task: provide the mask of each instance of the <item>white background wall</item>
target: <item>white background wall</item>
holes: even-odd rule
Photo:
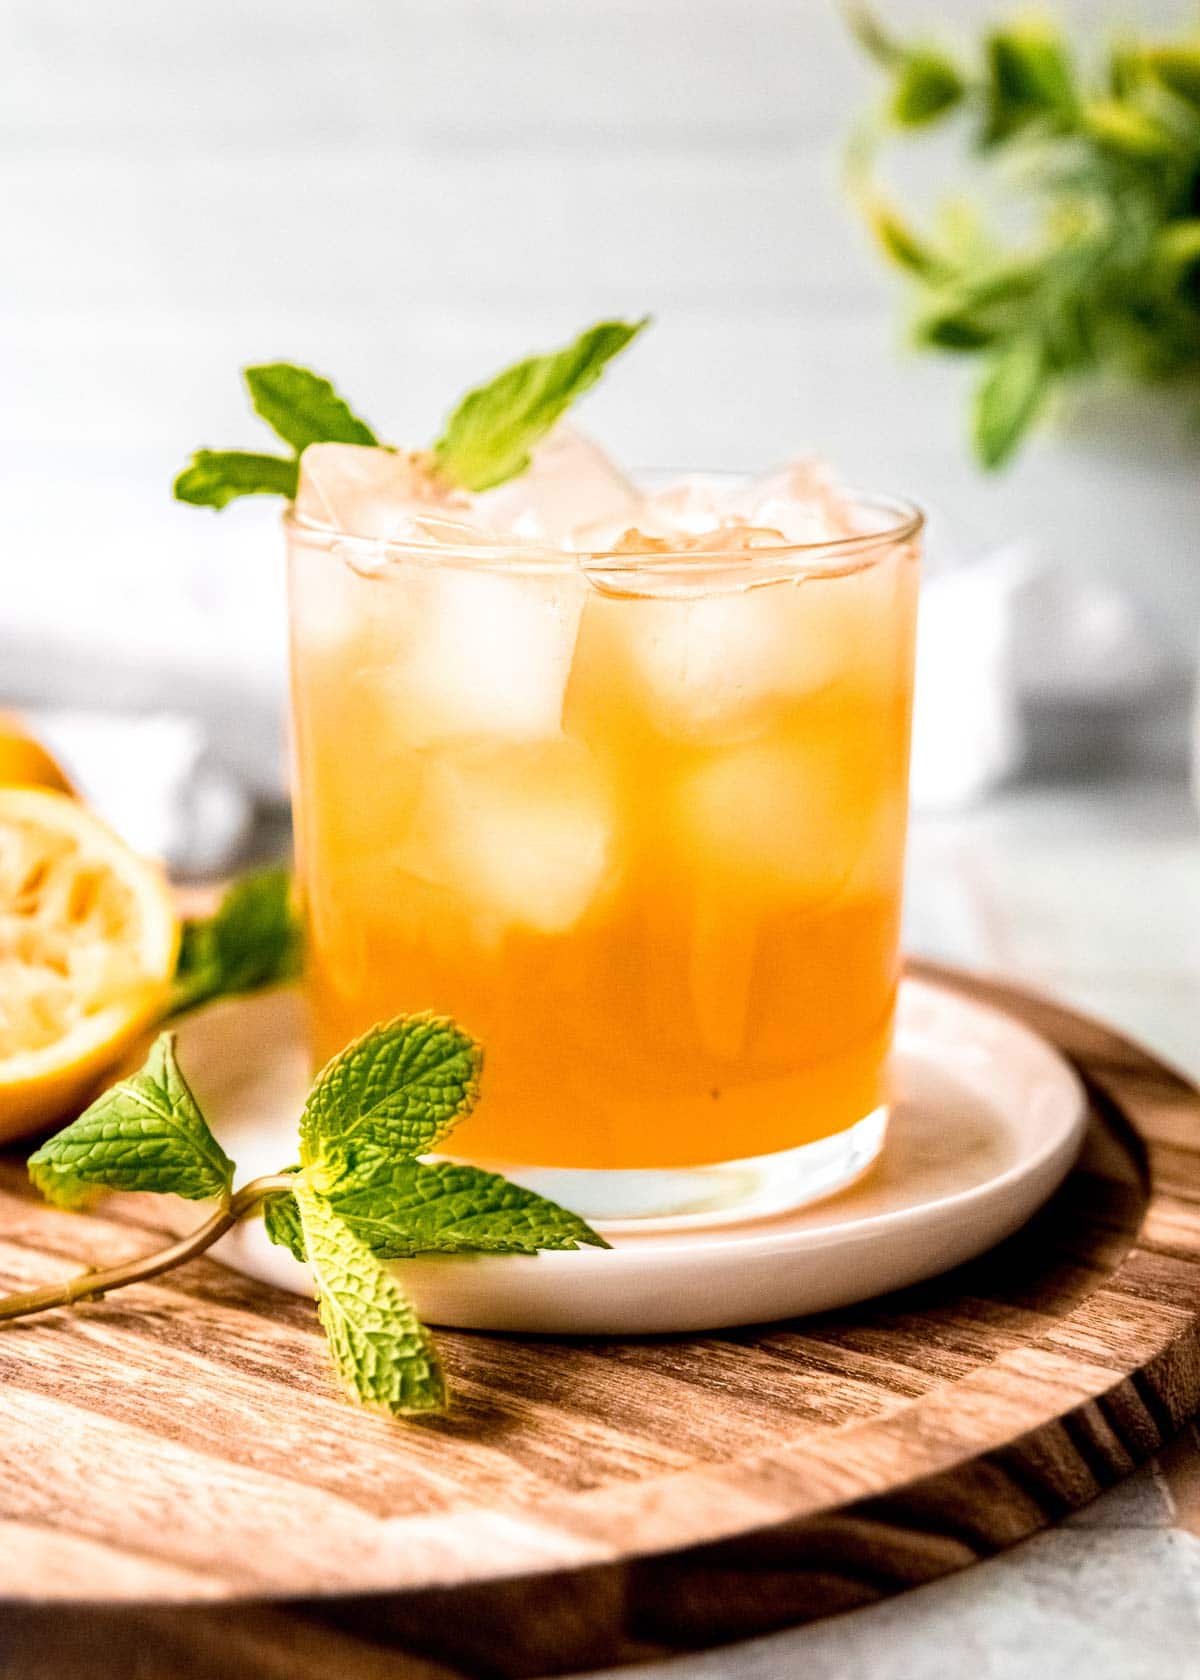
[[[390,437],[423,441],[463,385],[607,312],[655,312],[658,325],[588,405],[588,425],[632,462],[748,465],[814,446],[859,481],[908,491],[945,511],[964,543],[1031,533],[1056,555],[1132,578],[1184,646],[1200,620],[1199,494],[1179,469],[1175,423],[1106,418],[1099,436],[1076,434],[1033,451],[1009,477],[984,482],[966,456],[959,368],[901,354],[897,294],[843,200],[837,162],[847,127],[876,86],[830,0],[210,0],[201,7],[140,0],[5,0],[0,12],[0,529],[5,551],[1,625],[12,641],[53,619],[57,645],[101,630],[122,651],[269,666],[278,625],[275,549],[266,508],[234,508],[219,518],[169,503],[169,480],[192,446],[256,441],[236,375],[242,362],[286,356],[327,370]],[[898,25],[935,22],[945,6],[883,0]],[[959,27],[995,14],[982,0],[959,1]],[[1125,14],[1163,20],[1184,8],[1145,1]],[[1113,8],[1078,2],[1066,11],[1091,26]],[[39,653],[32,680],[45,682],[55,665]]]

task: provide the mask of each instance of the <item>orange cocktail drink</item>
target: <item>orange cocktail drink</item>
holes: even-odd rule
[[[795,543],[773,524],[728,521],[712,531],[624,536],[585,551],[418,520],[401,539],[364,537],[299,511],[289,518],[298,854],[309,927],[309,995],[316,1056],[324,1058],[377,1020],[413,1009],[449,1013],[485,1045],[484,1098],[453,1140],[463,1157],[504,1167],[594,1217],[743,1214],[791,1205],[847,1182],[881,1147],[888,1103],[888,1063],[897,985],[920,518],[904,505],[847,500],[837,536]]]

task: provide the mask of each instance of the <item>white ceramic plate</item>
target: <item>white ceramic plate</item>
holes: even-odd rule
[[[397,1263],[396,1269],[424,1318],[436,1324],[492,1330],[593,1334],[697,1331],[808,1314],[842,1306],[930,1277],[979,1254],[1018,1229],[1057,1187],[1078,1153],[1086,1121],[1086,1101],[1076,1075],[1047,1043],[1005,1014],[925,983],[910,981],[902,989],[897,1050],[899,1099],[881,1161],[862,1180],[840,1194],[789,1215],[692,1231],[623,1230],[611,1234],[615,1247],[521,1257],[440,1258]],[[181,1060],[223,1144],[238,1164],[239,1179],[281,1168],[295,1156],[296,1122],[308,1080],[299,998],[283,991],[212,1006],[179,1024]],[[232,1232],[214,1251],[229,1266],[293,1292],[311,1293],[307,1271],[288,1252],[270,1244],[256,1219]]]

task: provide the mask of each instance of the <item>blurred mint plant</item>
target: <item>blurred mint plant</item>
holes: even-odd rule
[[[851,143],[852,188],[881,247],[908,278],[913,295],[911,332],[917,346],[979,356],[983,366],[972,400],[971,438],[979,462],[994,470],[1010,460],[1057,390],[1099,373],[1166,382],[1200,392],[1200,29],[1162,43],[1122,36],[1103,49],[1094,70],[1084,73],[1060,25],[1047,15],[1023,13],[990,29],[973,52],[958,52],[934,40],[900,41],[869,10],[855,5],[848,13],[855,36],[888,78],[882,102]],[[885,140],[952,122],[961,123],[967,149],[1000,173],[1002,185],[1032,231],[1021,240],[1001,239],[978,206],[962,198],[942,204],[926,230],[917,227],[880,185],[876,166]]]

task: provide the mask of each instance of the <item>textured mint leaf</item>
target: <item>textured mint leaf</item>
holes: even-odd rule
[[[1049,389],[1051,372],[1044,349],[1037,339],[1026,338],[1016,340],[993,354],[982,382],[976,393],[973,420],[973,436],[977,455],[983,465],[992,469],[1002,466],[1012,455],[1037,416]]]
[[[389,1275],[318,1193],[300,1178],[295,1195],[303,1231],[303,1240],[317,1293],[318,1309],[337,1371],[346,1389],[361,1402],[396,1415],[444,1411],[447,1403],[446,1383],[433,1341],[395,1279]]]
[[[401,1017],[371,1029],[323,1067],[310,1091],[300,1122],[301,1162],[325,1192],[365,1182],[384,1159],[412,1157],[432,1149],[476,1104],[482,1057],[480,1046],[449,1019],[429,1014]]]
[[[479,492],[503,483],[527,469],[532,449],[574,401],[598,379],[607,363],[631,342],[648,322],[646,318],[633,324],[615,320],[599,322],[563,349],[523,360],[467,394],[452,413],[434,449],[437,463],[444,476],[466,489]]]
[[[305,368],[286,363],[273,363],[247,367],[244,376],[255,412],[299,455],[311,443],[325,442],[376,445],[379,441],[370,427],[354,413],[328,380]]]
[[[422,1163],[410,1160],[388,1163],[365,1186],[331,1196],[332,1205],[357,1238],[379,1257],[396,1258],[423,1253],[491,1252],[532,1254],[540,1250],[574,1249],[581,1245],[608,1246],[580,1217],[498,1175],[470,1165],[448,1162]]]
[[[293,904],[291,876],[284,867],[270,867],[245,874],[228,889],[213,917],[188,920],[184,926],[172,992],[171,1011],[176,1012],[222,996],[243,994],[296,977],[302,962],[302,930]]]
[[[176,1060],[172,1034],[158,1037],[141,1071],[104,1092],[74,1123],[47,1141],[28,1161],[29,1177],[45,1197],[61,1205],[74,1207],[97,1189],[168,1192],[193,1200],[224,1196],[231,1186],[234,1168],[209,1129]]]
[[[262,1210],[266,1234],[272,1243],[289,1249],[295,1258],[303,1264],[307,1258],[304,1243],[299,1208],[294,1195],[289,1192],[273,1194],[265,1199]]]
[[[189,504],[220,509],[236,498],[257,494],[276,494],[291,500],[295,496],[298,480],[298,464],[296,460],[255,453],[201,449],[194,454],[190,463],[176,478],[173,490],[176,499]]]

